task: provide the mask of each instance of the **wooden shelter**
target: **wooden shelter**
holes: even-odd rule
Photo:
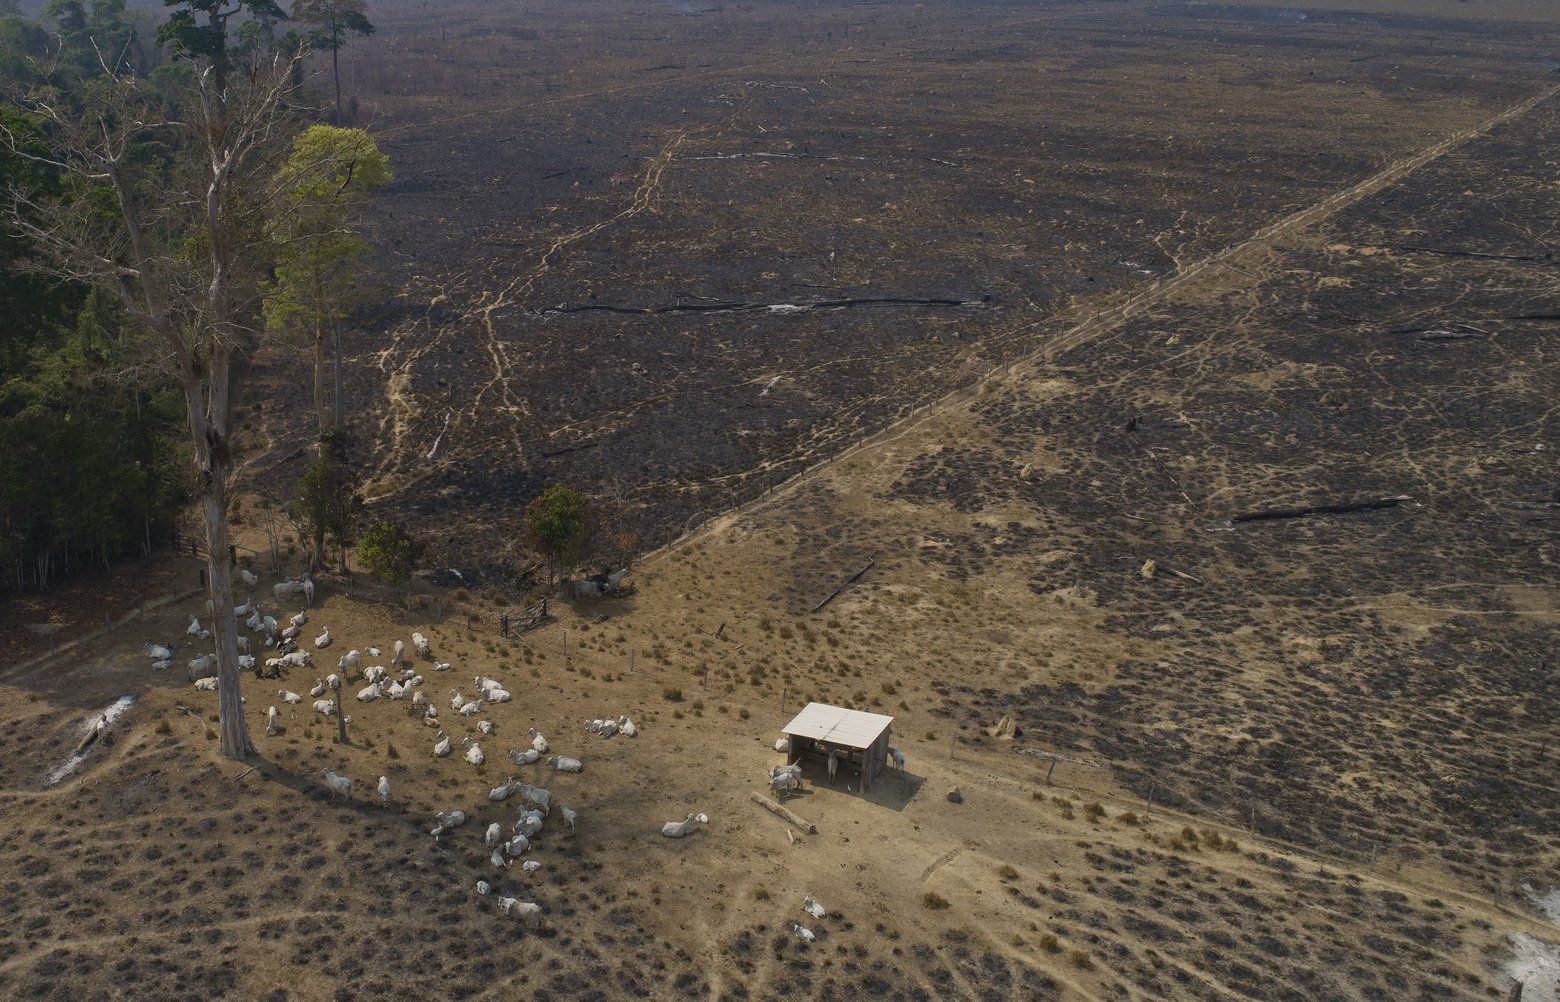
[[[867,790],[884,767],[890,740],[892,717],[825,704],[811,702],[782,729],[789,742],[788,764],[794,764],[808,754],[826,756],[831,749],[842,762],[857,767],[862,791]]]

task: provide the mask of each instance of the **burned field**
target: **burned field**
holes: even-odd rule
[[[970,731],[1010,713],[1034,742],[1106,762],[1129,790],[1285,841],[1361,862],[1391,853],[1401,864],[1441,868],[1488,894],[1560,881],[1560,794],[1553,781],[1557,572],[1554,402],[1560,389],[1555,359],[1555,169],[1560,110],[1552,100],[1315,227],[1252,247],[1138,318],[1036,360],[876,448],[853,470],[801,487],[800,515],[778,504],[751,517],[795,526],[797,601],[822,587],[816,568],[850,568],[874,550],[900,562],[899,575],[953,583],[994,603],[992,611],[938,627],[936,637],[993,640],[976,659],[1005,666],[982,681],[937,658],[931,688]],[[1078,637],[1026,644],[1011,624],[1077,616]],[[1099,660],[1088,666],[1060,652],[1081,647]]]
[[[1069,548],[1029,584],[1040,595],[1066,585],[1088,588],[1108,611],[1107,628],[1159,652],[1121,664],[1116,681],[1090,694],[1044,685],[1021,692],[1033,729],[1124,763],[1133,788],[1239,815],[1294,841],[1366,855],[1387,846],[1412,847],[1496,888],[1552,854],[1560,797],[1541,754],[1560,706],[1554,680],[1557,503],[1552,412],[1560,381],[1551,352],[1557,284],[1553,259],[1557,110],[1550,104],[1250,263],[1262,280],[1161,309],[1055,361],[1051,371],[1076,389],[1038,401],[1021,390],[977,405],[997,448],[940,455],[909,467],[891,496],[989,506],[994,498],[1033,506],[1044,519],[1004,530],[1005,545]],[[949,551],[949,572],[969,575],[1004,548],[981,539]],[[1040,440],[1046,462],[1023,479],[1011,474]],[[1161,566],[1151,579],[1136,572],[1150,558]],[[961,492],[958,479],[991,486]]]
[[[925,403],[1043,345],[1076,322],[1532,93],[1541,82],[1544,27],[1319,11],[1301,20],[1258,7],[1139,4],[852,6],[774,3],[689,12],[675,5],[543,4],[431,23],[420,7],[387,6],[381,39],[348,59],[347,76],[398,172],[376,215],[377,275],[389,295],[350,336],[354,423],[379,472],[368,490],[377,503],[427,528],[453,564],[477,573],[523,499],[547,482],[568,481],[623,500],[647,542],[659,542],[784,480]],[[284,400],[298,373],[264,366],[255,375],[267,398]],[[272,441],[294,441],[285,406],[269,404]],[[278,489],[295,470],[275,466]]]
[[[278,684],[303,693],[341,650],[427,633],[431,695],[480,674],[515,690],[483,729],[457,714],[441,725],[489,744],[484,764],[440,757],[416,707],[378,700],[354,704],[350,745],[303,700],[265,737],[267,688],[243,681],[260,756],[238,767],[215,754],[215,695],[147,667],[146,640],[198,651],[182,631],[201,599],[170,603],[48,664],[0,675],[0,995],[540,998],[1495,999],[1557,955],[1555,922],[1531,903],[1560,886],[1554,651],[1560,646],[1556,449],[1560,96],[1542,54],[1557,26],[1434,0],[1409,13],[1348,13],[1313,4],[567,4],[456,8],[453,19],[396,0],[347,72],[398,171],[374,218],[384,298],[349,335],[353,429],[373,460],[372,509],[405,518],[433,544],[427,561],[489,584],[505,576],[518,510],[540,484],[565,480],[627,507],[648,544],[689,535],[638,564],[630,597],[555,604],[556,621],[521,636],[497,636],[493,590],[457,588],[381,604],[356,579],[324,578],[305,635],[329,625],[338,645]],[[797,832],[754,804],[786,718],[810,699],[889,713],[908,764],[866,793],[816,775],[790,805],[818,827]],[[527,773],[580,811],[538,838],[535,874],[491,866],[483,828],[515,811],[491,800],[530,724],[588,764],[580,774]],[[247,375],[242,453],[258,489],[286,497],[302,451],[304,374],[266,356]],[[87,717],[131,692],[115,736],[60,779],[53,774]],[[540,929],[521,928],[475,889],[478,878],[544,906]],[[603,713],[631,714],[642,736],[605,742],[582,726]],[[355,799],[332,802],[318,781],[324,767],[357,778]],[[662,838],[659,825],[695,810],[711,818],[686,840]],[[430,818],[457,806],[473,820],[436,842]],[[120,611],[83,594],[73,624]],[[394,784],[388,808],[364,793],[379,774]]]

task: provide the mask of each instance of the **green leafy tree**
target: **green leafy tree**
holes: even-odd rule
[[[313,29],[306,37],[310,43],[331,52],[335,100],[334,125],[342,125],[339,51],[350,33],[366,37],[374,33],[375,27],[366,16],[366,0],[294,0],[291,16],[298,22]]]
[[[314,358],[314,404],[321,434],[342,424],[343,383],[339,325],[352,304],[357,277],[371,247],[356,231],[360,207],[368,194],[391,179],[388,160],[365,131],[317,125],[300,134],[275,180],[282,208],[269,229],[277,248],[275,279],[265,287],[265,318],[272,332],[302,334],[312,342]],[[334,358],[334,409],[327,408],[325,388],[328,350]]]
[[[399,586],[409,580],[415,553],[415,543],[400,525],[384,520],[375,520],[364,529],[358,544],[358,560],[361,565],[393,586]]]
[[[552,588],[560,571],[566,572],[585,554],[595,528],[595,518],[590,503],[581,492],[565,485],[555,485],[548,488],[525,509],[526,532],[529,544],[546,558],[548,567],[548,585]]]
[[[14,86],[30,78],[35,64],[47,57],[50,50],[50,41],[48,33],[44,28],[29,20],[16,16],[6,16],[0,13],[0,84]]]
[[[237,27],[230,49],[230,57],[235,67],[255,67],[278,55],[291,60],[302,55],[304,40],[296,31],[278,32],[279,21],[270,8],[256,11]],[[295,72],[301,74],[301,62],[295,62]],[[295,82],[301,83],[301,77],[295,76]]]
[[[319,451],[297,483],[289,513],[310,542],[310,565],[315,571],[323,568],[327,539],[337,545],[344,564],[346,547],[350,544],[356,512],[360,506],[356,481],[346,455],[345,438],[338,430],[322,437]]]
[[[177,54],[210,68],[212,75],[210,92],[220,100],[226,95],[232,61],[229,49],[228,22],[236,15],[244,14],[251,18],[273,22],[286,20],[286,14],[274,0],[164,0],[165,6],[176,9],[158,30],[157,41],[170,46]]]

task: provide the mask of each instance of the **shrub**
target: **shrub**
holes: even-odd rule
[[[559,570],[568,568],[584,554],[597,525],[597,518],[583,492],[564,485],[552,485],[527,506],[524,514],[527,543],[547,559],[549,586],[553,582]]]
[[[680,702],[684,699],[683,692],[680,688],[668,688],[663,691],[663,698],[670,702]]]
[[[400,525],[383,520],[376,520],[365,529],[359,542],[358,559],[363,566],[392,586],[397,586],[405,582],[410,575],[414,546],[411,538]]]
[[[1060,952],[1061,948],[1058,939],[1054,934],[1046,933],[1039,938],[1038,943],[1040,949],[1044,952],[1054,954]]]
[[[1019,875],[1017,870],[1008,864],[1004,864],[997,868],[997,874],[1000,879],[1007,881],[1016,879]]]
[[[928,891],[923,894],[923,903],[926,908],[934,910],[943,910],[950,908],[950,903],[944,898],[934,892]]]
[[[1087,951],[1079,949],[1075,949],[1069,953],[1069,961],[1072,965],[1081,969],[1089,969],[1093,967],[1093,962]]]

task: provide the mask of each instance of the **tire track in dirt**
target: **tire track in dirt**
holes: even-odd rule
[[[680,131],[652,158],[628,206],[609,217],[571,231],[553,240],[539,257],[535,266],[513,277],[501,292],[489,293],[454,322],[441,325],[446,333],[474,319],[481,323],[485,338],[484,348],[493,366],[493,375],[456,414],[455,427],[477,422],[488,394],[496,392],[501,402],[497,409],[518,421],[518,415],[530,412],[522,396],[512,388],[509,373],[515,366],[494,324],[495,314],[520,302],[551,269],[554,256],[569,246],[652,209],[666,171],[688,135]],[[407,468],[404,443],[413,420],[422,410],[413,399],[411,384],[415,365],[442,343],[445,334],[430,330],[416,343],[426,321],[416,321],[407,330],[393,336],[390,343],[376,355],[376,364],[385,377],[385,393],[388,406],[377,437],[388,440],[384,469],[363,486],[368,504],[386,497],[394,487],[404,487],[423,478],[402,479]],[[430,300],[430,306],[443,305],[465,286],[451,284]],[[514,446],[523,446],[517,424],[513,433]],[[392,367],[408,340],[413,343]],[[455,280],[459,284],[469,272]]]
[[[387,442],[385,467],[364,484],[365,500],[370,503],[384,499],[396,488],[418,482],[428,474],[421,473],[404,480],[410,467],[405,461],[405,442],[422,410],[410,391],[415,367],[443,343],[455,324],[443,324],[436,330],[425,319],[412,322],[405,331],[392,335],[389,343],[370,357],[383,375],[388,406],[380,419],[376,439]],[[794,56],[721,67],[616,86],[480,109],[451,116],[387,127],[376,134],[387,140],[404,132],[454,124],[478,116],[492,117],[591,99],[660,88],[688,82],[796,65]],[[492,313],[503,306],[494,300],[461,318],[466,320],[479,313],[488,333],[485,347],[497,375],[478,392],[481,397],[497,386],[503,395],[503,408],[516,415],[529,410],[499,374],[511,367],[511,356],[491,329]],[[1008,18],[997,26],[1021,27],[1063,18],[1120,12],[1120,5],[1099,5],[1053,9],[1029,16]],[[470,270],[441,283],[431,305],[446,302],[465,289]],[[950,39],[974,30],[961,23],[944,31],[917,36],[923,42]],[[853,45],[817,54],[819,59],[838,59],[861,54],[861,49]],[[585,238],[602,228],[599,224],[562,239],[565,244]],[[520,296],[513,284],[498,298],[513,301]],[[481,408],[475,401],[462,417],[475,420]],[[655,183],[674,157],[668,156],[657,166]],[[550,266],[550,255],[562,247],[555,244],[544,255],[544,265]],[[515,446],[525,445],[515,430]],[[646,193],[643,183],[635,199]],[[545,267],[532,278],[532,282],[546,271]]]
[[[677,132],[650,162],[628,206],[611,216],[570,232],[554,240],[541,255],[535,266],[515,277],[507,287],[476,307],[473,313],[479,317],[487,338],[486,347],[494,366],[494,377],[476,393],[463,416],[475,422],[481,411],[484,398],[496,388],[503,403],[501,409],[513,414],[526,411],[523,400],[513,389],[509,375],[512,368],[509,355],[494,325],[494,314],[521,301],[534,290],[537,281],[550,272],[555,255],[571,245],[586,240],[600,232],[652,209],[656,195],[666,171],[687,138],[687,132]],[[519,435],[516,431],[514,444],[519,445]]]
[[[936,871],[949,863],[962,852],[962,848],[955,848],[945,853],[924,869],[920,879],[923,883],[933,875]]]

